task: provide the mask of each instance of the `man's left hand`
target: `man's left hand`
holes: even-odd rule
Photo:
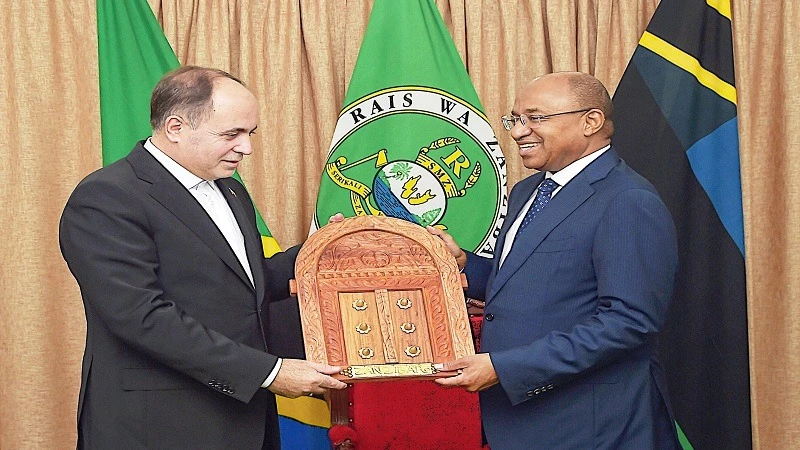
[[[499,383],[499,379],[495,371],[489,353],[482,353],[463,357],[459,359],[436,366],[439,370],[448,371],[457,371],[458,375],[450,377],[436,379],[435,382],[443,386],[460,386],[471,392],[480,391]]]

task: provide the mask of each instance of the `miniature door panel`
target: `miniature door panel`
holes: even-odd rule
[[[296,284],[306,355],[309,360],[346,367],[337,378],[348,381],[404,377],[433,377],[450,375],[434,371],[432,364],[451,360],[474,353],[470,328],[463,295],[464,279],[459,272],[455,260],[440,239],[418,226],[398,219],[370,216],[347,219],[339,223],[327,225],[309,238],[299,253],[296,264]]]
[[[338,294],[339,298],[347,361],[362,364],[378,364],[415,363],[419,361],[433,361],[433,355],[429,341],[428,324],[423,305],[424,294],[419,290],[407,290],[391,291],[384,289],[356,293],[342,292]]]

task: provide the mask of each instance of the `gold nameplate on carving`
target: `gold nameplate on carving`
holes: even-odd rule
[[[385,378],[430,376],[436,374],[437,372],[432,363],[422,363],[418,364],[390,364],[370,365],[350,366],[341,371],[340,374],[353,379]]]

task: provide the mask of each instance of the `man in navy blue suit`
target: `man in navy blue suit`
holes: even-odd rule
[[[430,232],[441,236],[468,277],[470,297],[485,300],[481,353],[445,363],[443,369],[458,371],[460,375],[436,380],[441,384],[480,392],[482,419],[486,437],[493,450],[515,448],[590,448],[671,449],[679,446],[667,399],[665,380],[655,355],[657,334],[665,319],[678,261],[676,235],[672,218],[652,185],[626,165],[612,148],[613,106],[607,90],[596,78],[584,73],[553,73],[534,79],[520,90],[511,113],[502,120],[518,145],[524,166],[540,171],[518,183],[510,193],[508,217],[499,235],[495,256],[489,260],[461,250],[449,234],[429,227]]]

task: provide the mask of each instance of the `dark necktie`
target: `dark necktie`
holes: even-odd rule
[[[545,207],[549,201],[553,192],[559,185],[551,179],[545,179],[539,186],[534,201],[531,205],[518,229],[517,233],[515,237],[519,236],[525,228],[529,225],[532,220],[541,209]]]

